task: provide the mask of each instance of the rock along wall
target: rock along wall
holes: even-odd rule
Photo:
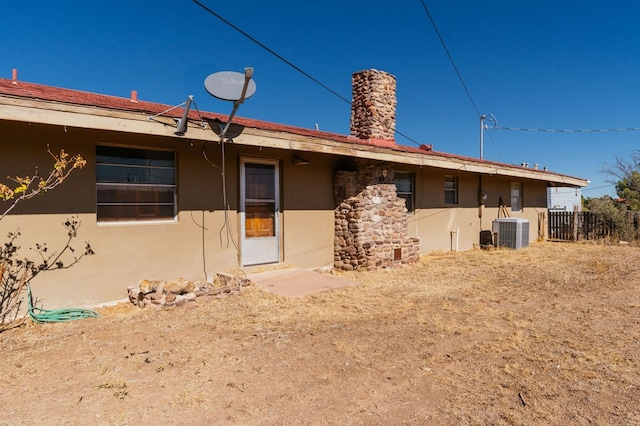
[[[167,307],[180,306],[190,302],[195,302],[199,297],[206,296],[222,296],[239,292],[245,287],[253,285],[251,281],[243,277],[236,276],[223,273],[217,273],[214,278],[214,282],[210,283],[201,281],[195,282],[182,279],[176,280],[152,280],[146,279],[141,281],[135,286],[130,286],[127,290],[129,299],[133,304],[142,308],[148,305],[155,305],[159,307]]]
[[[335,254],[334,265],[337,269],[348,270],[360,269],[373,270],[392,267],[416,262],[419,258],[419,238],[409,238],[407,233],[408,223],[404,199],[397,197],[395,184],[382,183],[367,186],[356,195],[343,200],[335,210]],[[353,175],[341,173],[335,179],[346,178],[347,184],[353,183]],[[336,181],[336,187],[345,186]]]

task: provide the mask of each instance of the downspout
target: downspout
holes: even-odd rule
[[[452,251],[458,252],[459,250],[459,226],[458,228],[457,226],[455,231],[450,231],[450,246]],[[455,233],[455,245],[453,236]]]
[[[478,212],[480,231],[484,230],[483,229],[482,219],[484,203],[485,203],[484,198],[482,180],[482,175],[483,174],[479,173],[479,179],[478,200]]]

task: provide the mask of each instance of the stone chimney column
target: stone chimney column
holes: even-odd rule
[[[352,100],[350,134],[362,139],[373,139],[394,140],[396,121],[396,77],[383,71],[372,69],[354,73],[352,77]]]

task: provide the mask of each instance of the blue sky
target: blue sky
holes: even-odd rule
[[[178,105],[192,94],[198,109],[229,114],[233,105],[211,97],[204,89],[203,82],[210,73],[253,67],[257,92],[239,108],[238,115],[268,121],[349,134],[350,105],[269,53],[190,0],[113,0],[108,2],[66,1],[49,2],[23,0],[10,3],[0,16],[0,77],[11,78],[11,70],[17,67],[19,80],[125,97],[134,89],[142,100]],[[522,2],[510,0],[496,0],[491,2],[424,0],[480,114],[494,114],[500,127],[540,129],[589,129],[640,128],[640,2],[629,0],[609,2],[583,0]],[[479,118],[439,40],[420,0],[385,2],[377,0],[276,1],[199,1],[345,98],[351,99],[351,73],[372,67],[397,76],[397,130],[419,143],[434,144],[434,150],[479,157]],[[640,148],[640,131],[597,133],[549,133],[490,129],[485,132],[483,158],[513,164],[525,162],[592,181],[582,194],[589,197],[616,194],[602,168]],[[414,146],[414,142],[397,135],[398,143]]]

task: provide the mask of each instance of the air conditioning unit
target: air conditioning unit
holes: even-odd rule
[[[493,231],[496,236],[494,244],[498,247],[503,247],[517,249],[529,246],[529,220],[518,218],[499,218],[493,221]]]

